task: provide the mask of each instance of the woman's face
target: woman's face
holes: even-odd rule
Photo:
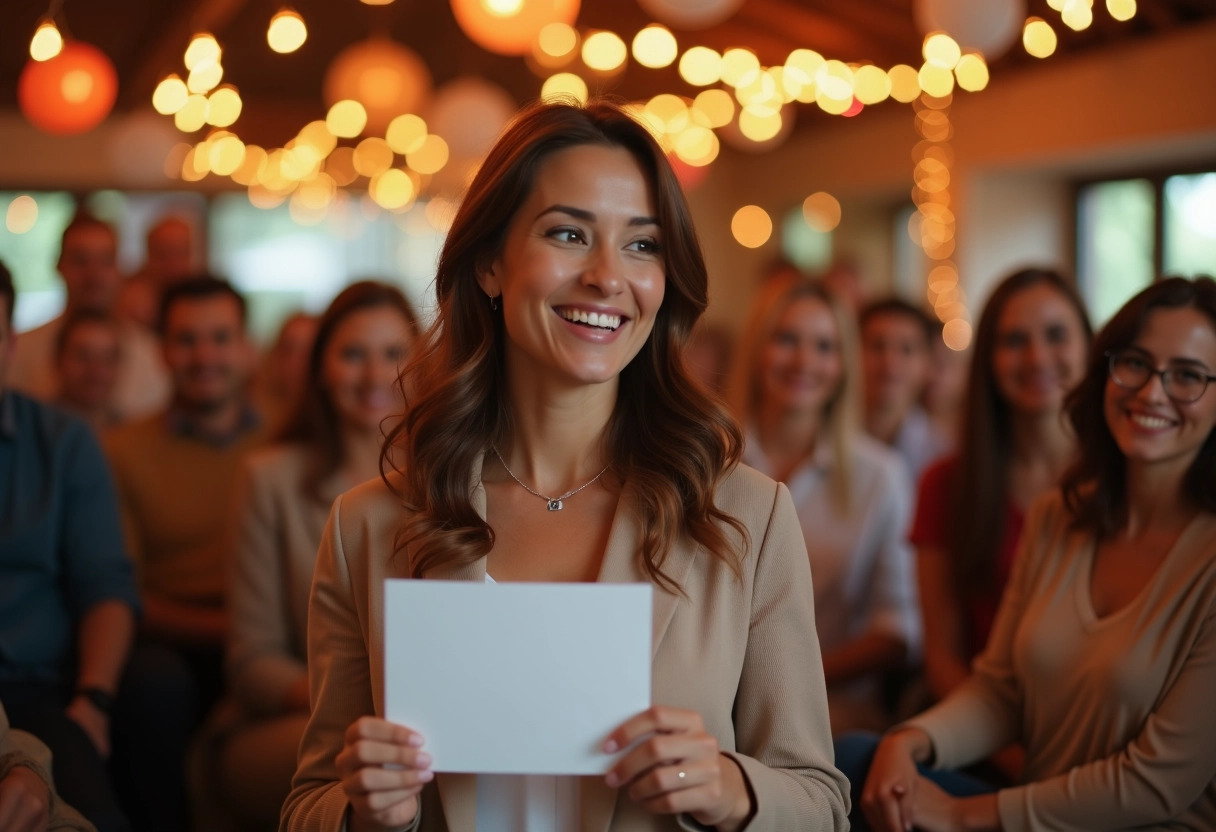
[[[1030,416],[1041,416],[1060,412],[1066,395],[1083,378],[1088,344],[1083,324],[1069,299],[1049,285],[1040,283],[1028,287],[1011,296],[998,317],[992,368],[997,391],[1014,413]]]
[[[1104,396],[1104,416],[1115,442],[1128,460],[1155,465],[1177,466],[1180,475],[1187,470],[1216,425],[1216,383],[1210,382],[1198,400],[1189,403],[1172,400],[1166,393],[1160,376],[1151,376],[1146,384],[1136,390],[1121,387],[1108,375]],[[1194,308],[1155,309],[1147,315],[1143,329],[1128,347],[1151,370],[1177,369],[1216,375],[1216,328],[1210,318]]]
[[[837,394],[842,384],[844,369],[840,335],[834,315],[828,305],[818,298],[804,297],[793,301],[778,316],[771,335],[761,351],[758,373],[761,390],[761,408],[770,411],[821,414]]]
[[[499,296],[507,337],[507,367],[510,374],[566,385],[614,383],[622,370],[638,353],[649,337],[665,293],[665,266],[654,196],[648,180],[633,155],[620,147],[580,145],[554,153],[542,163],[530,194],[513,216],[501,252],[490,269],[478,276],[481,287],[489,296]]]
[[[396,381],[409,345],[409,322],[396,308],[381,305],[351,313],[337,325],[324,351],[321,364],[322,385],[327,392],[343,427],[357,431],[379,431],[382,421],[401,412],[402,402]]]

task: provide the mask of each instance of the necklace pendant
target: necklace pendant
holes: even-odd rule
[[[547,507],[548,511],[559,511],[563,509],[563,503],[561,499],[549,499],[547,502]]]

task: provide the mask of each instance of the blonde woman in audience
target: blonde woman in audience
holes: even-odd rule
[[[1079,457],[1064,478],[1061,489],[1037,501],[1027,520],[1017,561],[989,642],[967,680],[939,705],[889,734],[879,745],[860,801],[870,824],[884,832],[970,830],[1210,830],[1216,828],[1216,723],[1210,714],[1216,667],[1216,281],[1169,278],[1154,284],[1131,300],[1097,336],[1083,381],[1068,402],[1068,416],[1079,442]],[[917,764],[948,770],[985,757],[1013,740],[1026,747],[1026,768],[1020,786],[955,798],[918,772]]]
[[[309,707],[305,644],[308,597],[317,550],[331,503],[339,493],[378,475],[383,430],[390,429],[404,407],[395,381],[416,333],[416,319],[400,290],[382,283],[360,282],[343,289],[322,317],[307,361],[304,393],[278,444],[252,455],[248,462],[230,602],[232,617],[226,661],[229,685],[246,715],[240,727],[224,740],[217,764],[222,792],[237,814],[265,825],[274,823],[287,793]]]
[[[881,696],[882,671],[901,667],[919,648],[919,626],[913,565],[905,537],[911,510],[910,482],[901,460],[890,450],[861,432],[859,349],[853,314],[821,285],[791,273],[772,278],[762,286],[741,342],[732,382],[732,402],[746,429],[745,462],[788,486],[796,506],[814,579],[816,627],[822,651],[834,732],[863,728],[880,729],[889,724]],[[799,636],[804,645],[813,634]]]
[[[523,111],[489,154],[455,217],[438,265],[438,318],[405,378],[416,392],[392,444],[401,454],[398,472],[338,498],[318,558],[309,611],[309,668],[313,706],[282,828],[286,830],[597,830],[638,832],[713,827],[722,830],[844,829],[843,779],[831,764],[828,720],[812,607],[811,578],[787,489],[738,464],[738,427],[691,375],[682,348],[706,304],[707,275],[683,193],[654,137],[613,104],[596,102],[583,107],[541,103]],[[604,741],[607,776],[577,777],[434,773],[423,735],[384,720],[383,581],[395,576],[485,582],[645,582],[654,585],[653,706],[620,724]]]
[[[1091,330],[1084,307],[1073,286],[1055,271],[1025,268],[1008,276],[994,288],[977,325],[957,453],[929,467],[921,479],[911,540],[916,547],[925,639],[925,671],[932,698],[940,700],[967,677],[970,660],[984,647],[1014,560],[1026,510],[1037,496],[1054,488],[1073,457],[1076,442],[1063,414],[1065,397],[1082,378]],[[1016,775],[1015,759],[1003,763],[1009,774]]]

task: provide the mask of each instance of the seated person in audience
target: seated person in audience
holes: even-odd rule
[[[0,831],[13,832],[97,832],[96,827],[85,819],[56,793],[51,773],[51,751],[37,738],[25,732],[10,729],[6,712],[0,702]]]
[[[173,378],[173,400],[167,411],[115,429],[104,438],[117,481],[129,547],[137,567],[144,610],[143,634],[148,641],[170,647],[189,662],[194,672],[204,710],[214,703],[222,689],[222,650],[227,628],[226,602],[231,540],[230,508],[243,455],[263,441],[263,427],[244,395],[249,371],[245,329],[245,301],[228,283],[207,275],[176,284],[164,294],[161,311],[163,354]]]
[[[108,315],[113,313],[121,282],[116,260],[117,238],[112,226],[88,214],[77,214],[63,231],[61,249],[57,267],[64,281],[66,297],[64,314],[22,335],[20,347],[14,355],[9,375],[12,388],[45,401],[55,401],[59,394],[60,378],[56,369],[57,347],[62,327],[67,319],[84,310]],[[122,359],[110,406],[120,418],[128,419],[146,414],[162,406],[167,399],[168,385],[154,339],[138,327],[121,326]]]
[[[814,580],[816,627],[821,645],[833,732],[886,726],[890,721],[883,706],[880,683],[883,671],[903,667],[919,650],[919,622],[911,551],[905,539],[912,503],[910,479],[896,454],[861,432],[859,421],[860,379],[856,331],[850,311],[821,285],[794,274],[769,280],[762,285],[740,345],[732,379],[732,401],[747,433],[743,461],[788,486],[799,515]]]
[[[932,326],[930,369],[921,399],[921,406],[938,433],[946,438],[951,448],[959,441],[959,422],[965,394],[969,351],[953,349],[945,343],[943,335],[944,327],[940,321],[933,319]]]
[[[933,322],[920,309],[896,297],[869,303],[862,311],[859,318],[864,385],[864,422],[867,433],[895,450],[902,458],[915,485],[925,467],[948,450],[951,442],[937,430],[918,402],[926,383],[931,364],[932,340],[935,336]]]
[[[121,337],[116,321],[104,313],[92,310],[82,310],[68,317],[60,330],[57,343],[56,369],[59,377],[59,389],[56,404],[82,418],[98,431],[113,426],[119,419],[111,404],[121,361]]]
[[[233,814],[267,828],[276,824],[296,766],[296,754],[308,716],[309,698],[305,645],[308,599],[317,551],[334,497],[379,474],[384,433],[400,416],[404,405],[397,382],[402,364],[418,330],[413,310],[397,287],[366,281],[353,284],[339,294],[319,321],[318,335],[305,364],[305,392],[277,445],[251,454],[242,496],[231,600],[232,617],[227,655],[228,680],[245,716],[222,743],[216,766],[221,791]]]
[[[1012,565],[1026,510],[1039,495],[1054,488],[1074,453],[1074,439],[1063,415],[1065,395],[1081,380],[1091,330],[1085,309],[1073,286],[1054,271],[1027,269],[1013,273],[996,286],[984,308],[976,329],[960,443],[955,454],[930,466],[921,480],[911,541],[915,545],[925,633],[925,670],[931,697],[941,699],[967,676],[970,661],[984,646]]]
[[[277,434],[295,413],[308,379],[308,362],[318,325],[317,317],[298,311],[283,320],[272,347],[263,356],[252,383],[252,397],[258,411],[273,433]]]
[[[976,660],[971,675],[936,707],[893,730],[875,749],[851,737],[837,757],[859,791],[867,754],[874,754],[859,802],[870,828],[856,811],[854,829],[905,830],[1210,830],[1216,828],[1216,722],[1209,713],[1216,684],[1216,350],[1216,281],[1167,278],[1153,284],[1124,305],[1096,338],[1083,379],[1066,407],[1080,449],[1059,490],[1037,500],[1028,517],[1019,554],[987,648]],[[1020,784],[996,792],[948,770],[982,759],[1014,740],[1024,744],[1027,760]]]
[[[114,487],[97,441],[84,423],[62,411],[5,388],[5,376],[14,345],[11,323],[14,293],[10,272],[0,263],[0,697],[14,726],[37,736],[53,750],[61,793],[104,831],[129,829],[105,769],[111,746],[111,712],[134,633],[137,599],[131,565],[124,550]]]
[[[731,342],[730,334],[722,327],[701,320],[695,327],[685,351],[685,358],[695,376],[710,390],[718,394],[722,394],[726,385],[730,362]]]

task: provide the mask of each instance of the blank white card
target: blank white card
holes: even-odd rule
[[[419,580],[385,581],[385,718],[420,732],[433,759],[432,769],[442,772],[585,775],[606,773],[617,758],[599,750],[615,727],[650,706],[652,587],[648,584],[591,584],[481,583]]]

